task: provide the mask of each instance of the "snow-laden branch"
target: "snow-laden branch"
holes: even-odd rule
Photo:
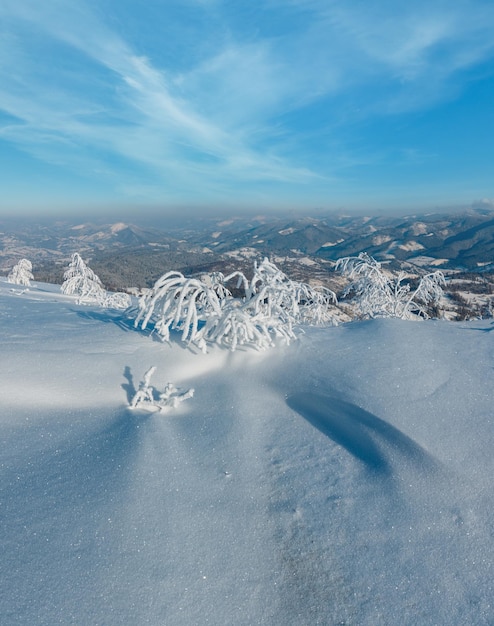
[[[409,282],[405,282],[407,278],[405,273],[401,272],[395,277],[383,270],[380,263],[365,253],[361,253],[357,256],[339,259],[336,264],[335,269],[349,278],[350,282],[343,295],[353,294],[353,300],[363,317],[396,317],[404,319],[428,318],[426,305],[438,302],[443,293],[442,286],[446,283],[443,273],[438,271],[422,276],[417,286],[413,291]]]
[[[157,280],[154,286],[139,302],[139,312],[135,321],[136,328],[140,323],[141,328],[145,329],[152,318],[155,322],[154,329],[164,341],[168,341],[170,329],[178,329],[182,331],[182,341],[188,344],[195,342],[199,331],[199,323],[206,321],[210,315],[221,316],[221,310],[220,299],[214,289],[199,279],[187,278],[181,273],[172,271],[167,273]]]
[[[208,344],[218,344],[233,350],[240,346],[248,346],[263,349],[273,345],[273,340],[278,337],[288,342],[295,337],[294,328],[295,324],[337,324],[333,308],[336,301],[335,293],[321,287],[315,288],[291,280],[268,259],[264,259],[259,265],[255,264],[253,277],[250,282],[244,274],[238,271],[226,276],[219,272],[199,278],[187,278],[178,272],[169,272],[160,278],[153,287],[140,301],[135,325],[144,329],[151,323],[162,340],[169,341],[171,330],[180,330],[182,341],[187,345],[194,345],[205,351]],[[243,286],[244,296],[236,299],[225,284],[235,281],[237,289]]]
[[[194,396],[194,389],[190,389],[183,391],[177,388],[171,383],[167,383],[163,392],[157,391],[151,384],[151,379],[157,369],[154,365],[145,373],[143,381],[140,382],[139,388],[129,404],[131,409],[139,409],[151,412],[164,411],[170,408],[177,408],[180,403]]]

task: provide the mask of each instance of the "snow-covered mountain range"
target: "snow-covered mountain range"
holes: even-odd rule
[[[414,275],[441,269],[447,277],[448,309],[457,319],[484,316],[491,307],[491,295],[494,291],[493,252],[494,242],[494,212],[487,206],[452,214],[434,214],[402,217],[392,216],[327,216],[311,217],[239,216],[227,219],[199,216],[160,220],[156,215],[151,223],[70,223],[62,220],[45,222],[4,220],[0,223],[0,273],[6,275],[21,258],[32,261],[35,279],[59,284],[72,253],[77,252],[87,261],[109,289],[125,290],[149,287],[166,271],[174,270],[190,275],[219,270],[228,273],[235,270],[250,271],[253,261],[268,256],[291,277],[309,283],[326,285],[339,294],[345,285],[333,270],[336,259],[365,252],[382,262],[393,271],[403,270]]]
[[[2,220],[0,224],[0,271],[7,271],[14,261],[24,256],[32,259],[38,266],[38,272],[55,272],[54,268],[76,251],[103,267],[107,274],[116,273],[111,260],[126,258],[126,265],[133,267],[134,277],[125,279],[139,284],[119,285],[125,287],[142,286],[151,280],[147,269],[154,264],[161,269],[184,269],[189,273],[215,265],[227,264],[231,258],[249,258],[253,256],[274,255],[291,261],[309,273],[327,271],[327,263],[339,258],[364,252],[380,260],[407,262],[424,267],[487,272],[492,269],[494,242],[494,211],[485,208],[450,214],[434,214],[402,217],[390,216],[329,216],[292,218],[268,216],[226,218],[198,217],[173,221],[154,217],[153,227],[122,222],[112,223],[69,223],[61,220],[42,223],[31,221],[21,222]]]

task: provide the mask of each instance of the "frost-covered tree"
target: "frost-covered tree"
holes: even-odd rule
[[[131,298],[128,294],[119,292],[115,293],[107,293],[99,277],[95,274],[93,270],[86,265],[78,253],[74,253],[67,269],[64,274],[64,281],[61,288],[62,293],[69,295],[78,295],[77,304],[97,304],[106,308],[112,308],[123,309],[129,307],[131,302]]]
[[[7,278],[8,282],[11,283],[26,286],[30,286],[30,281],[33,280],[32,268],[32,264],[29,260],[24,258],[19,261],[13,268],[9,274]]]
[[[85,263],[77,252],[72,255],[71,261],[63,276],[64,281],[61,287],[62,293],[69,295],[78,295],[77,304],[103,304],[106,297],[106,293],[99,277]]]
[[[336,296],[331,290],[321,287],[314,288],[306,284],[291,280],[272,262],[265,258],[260,264],[254,263],[254,273],[250,283],[241,272],[236,272],[225,278],[226,282],[237,278],[237,288],[243,286],[246,295],[239,305],[233,307],[228,304],[225,308],[225,315],[219,328],[224,328],[227,332],[223,335],[223,343],[236,345],[250,343],[263,348],[273,344],[273,337],[280,337],[287,343],[295,337],[294,327],[299,324],[337,324],[333,306],[336,302]],[[214,331],[214,336],[218,335],[218,325]],[[225,322],[232,322],[231,326]]]
[[[416,287],[412,288],[404,272],[400,272],[396,277],[384,271],[380,263],[365,253],[361,253],[357,256],[343,258],[337,261],[335,268],[350,279],[350,283],[345,291],[344,295],[353,294],[353,300],[362,316],[370,318],[377,317],[396,317],[404,319],[428,318],[426,306],[438,302],[443,293],[442,287],[445,283],[444,275],[439,270],[421,277]]]
[[[314,289],[307,285],[290,280],[272,263],[265,258],[262,263],[254,266],[254,275],[250,282],[240,271],[226,276],[218,272],[200,278],[187,278],[178,272],[169,272],[160,278],[149,292],[141,300],[135,325],[145,329],[150,322],[154,325],[154,331],[165,341],[169,340],[171,330],[179,330],[185,343],[194,345],[205,351],[208,344],[216,343],[234,350],[243,344],[262,349],[272,345],[274,338],[279,337],[288,342],[295,337],[293,326],[300,323],[337,323],[330,306],[335,302],[335,295],[329,290],[321,288]],[[234,298],[228,286],[235,281],[237,290],[243,289],[244,297]]]
[[[257,313],[248,307],[245,302],[235,299],[227,299],[223,303],[221,314],[208,316],[207,320],[197,334],[195,343],[205,352],[207,344],[216,344],[225,346],[234,351],[240,346],[252,346],[261,350],[273,346],[273,334],[284,338],[287,342],[294,337],[292,328],[285,325],[282,320],[268,317],[262,313]]]

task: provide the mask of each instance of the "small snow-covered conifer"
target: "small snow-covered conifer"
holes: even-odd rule
[[[61,288],[62,293],[69,295],[78,295],[78,304],[91,304],[96,303],[102,305],[104,302],[106,294],[100,279],[84,262],[78,253],[74,253],[67,269],[64,274],[64,281]]]
[[[131,302],[131,298],[128,294],[120,292],[112,293],[107,293],[99,277],[84,262],[78,253],[74,253],[68,268],[64,274],[64,282],[61,287],[62,293],[69,295],[78,295],[77,304],[97,304],[106,308],[124,309],[130,306]]]
[[[33,280],[32,268],[32,264],[29,260],[24,258],[19,261],[13,268],[9,274],[7,278],[8,282],[11,283],[26,286],[30,286],[30,281]]]

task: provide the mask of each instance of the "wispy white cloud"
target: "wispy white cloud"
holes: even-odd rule
[[[342,80],[340,84],[342,89],[355,88],[364,85],[372,99],[372,86],[387,81],[392,89],[378,99],[379,104],[385,112],[390,108],[417,108],[430,106],[452,95],[451,82],[456,80],[458,73],[492,58],[494,54],[494,41],[491,34],[494,24],[494,4],[480,0],[461,0],[453,3],[440,0],[418,0],[414,2],[374,2],[323,0],[291,0],[291,10],[310,12],[313,16],[306,35],[325,50],[327,64],[336,63]],[[269,0],[272,4],[281,7],[279,0]],[[409,98],[413,88],[415,97]]]
[[[366,157],[332,140],[332,130],[350,119],[427,108],[455,95],[463,86],[462,74],[493,57],[494,6],[481,0],[394,2],[365,2],[361,0],[252,0],[247,5],[210,0],[170,1],[163,10],[164,36],[173,37],[172,21],[176,18],[175,38],[181,37],[180,20],[170,9],[175,6],[204,11],[216,26],[211,30],[186,29],[180,51],[201,37],[207,54],[200,58],[197,51],[177,64],[170,58],[151,56],[143,40],[128,40],[104,12],[104,5],[90,0],[22,0],[1,0],[0,15],[6,27],[0,42],[0,108],[14,118],[0,128],[0,136],[43,160],[105,177],[120,188],[148,193],[162,189],[178,195],[199,187],[221,196],[251,184],[332,184],[342,163],[361,163]],[[242,5],[248,14],[235,12]]]
[[[5,80],[0,99],[1,108],[23,120],[21,124],[11,125],[1,130],[3,137],[16,142],[38,157],[54,162],[64,160],[69,164],[74,161],[79,166],[84,155],[92,168],[100,150],[146,165],[172,187],[181,179],[186,187],[195,181],[204,184],[205,179],[233,175],[239,180],[271,179],[282,181],[305,180],[313,176],[306,168],[290,166],[281,159],[261,153],[249,145],[240,129],[220,125],[216,116],[207,117],[201,114],[174,89],[166,73],[155,68],[147,58],[136,55],[128,45],[96,20],[91,13],[81,11],[81,5],[72,5],[61,12],[62,3],[55,3],[50,11],[41,10],[37,4],[26,1],[22,6],[7,3],[10,18],[22,19],[58,43],[75,49],[110,72],[108,76],[117,95],[113,110],[105,110],[106,101],[96,102],[91,100],[91,93],[73,92],[71,84],[47,85],[36,75],[36,61],[28,58],[22,49],[11,47],[3,62]],[[16,74],[13,79],[10,68],[16,66]],[[77,144],[82,150],[70,150]]]

